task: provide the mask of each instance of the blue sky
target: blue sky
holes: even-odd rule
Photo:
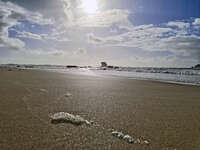
[[[0,63],[45,64],[58,64],[65,65],[69,64],[82,65],[90,65],[97,66],[102,61],[107,61],[110,65],[131,66],[178,67],[190,67],[200,62],[200,0],[108,0],[36,0],[32,1],[22,0],[0,0]]]

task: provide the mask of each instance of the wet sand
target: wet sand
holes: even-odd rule
[[[68,150],[73,149],[77,150],[84,149],[98,149],[123,150],[127,149],[142,150],[200,150],[200,87],[163,83],[148,81],[141,81],[123,78],[99,77],[94,77],[39,71],[23,70],[19,71],[15,70],[9,71],[5,69],[0,71],[0,150]],[[79,126],[75,126],[71,124],[51,124],[49,115],[61,111],[79,115],[88,120],[92,120],[100,125],[90,127],[85,125]],[[112,136],[108,130],[112,128],[137,138],[142,137],[150,141],[150,145],[134,144],[129,144],[117,138]],[[66,97],[63,95],[70,91],[73,96]]]

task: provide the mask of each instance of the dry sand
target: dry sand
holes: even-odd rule
[[[94,77],[39,71],[24,70],[20,71],[15,70],[11,71],[1,70],[0,73],[0,150],[28,150],[32,149],[39,150],[68,150],[73,149],[77,150],[84,149],[102,149],[123,150],[127,149],[142,150],[200,150],[200,87],[181,85],[135,80],[122,78],[100,77]],[[88,120],[92,120],[101,126],[90,127],[85,125],[79,126],[75,126],[71,124],[51,124],[49,115],[61,111],[66,112],[81,116]],[[144,137],[150,141],[150,145],[133,144],[129,144],[111,135],[107,130],[112,128],[127,133],[134,137]],[[64,96],[67,92],[73,94],[68,96]]]

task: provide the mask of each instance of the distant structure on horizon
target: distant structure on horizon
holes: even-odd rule
[[[196,69],[200,69],[200,64],[198,64],[193,67],[191,68]]]
[[[105,62],[101,62],[101,67],[99,67],[103,70],[108,70],[106,69],[110,70],[115,69],[119,69],[120,67],[119,66],[115,66],[109,65]]]
[[[66,68],[78,68],[78,66],[74,65],[67,65]]]
[[[101,67],[107,67],[107,63],[105,62],[101,62]]]

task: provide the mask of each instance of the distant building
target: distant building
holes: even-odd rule
[[[107,63],[105,62],[101,62],[101,67],[107,67]]]

